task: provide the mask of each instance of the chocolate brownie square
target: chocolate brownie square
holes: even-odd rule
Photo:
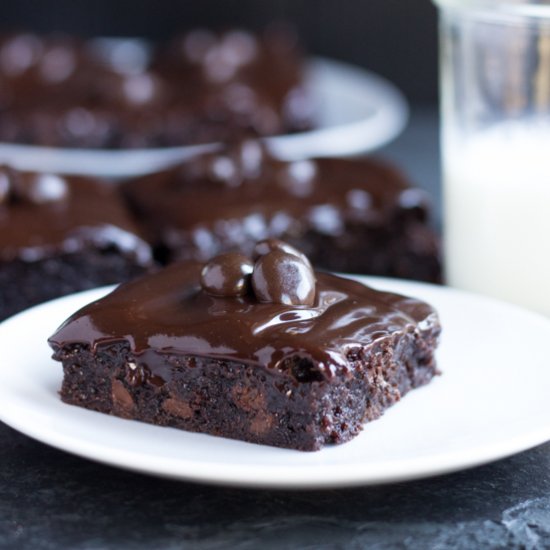
[[[320,449],[325,444],[346,442],[360,432],[365,422],[375,419],[411,389],[429,382],[436,372],[434,353],[440,331],[437,314],[431,306],[419,300],[376,290],[356,282],[326,273],[314,273],[306,257],[287,244],[272,240],[258,243],[251,259],[239,253],[226,253],[204,265],[194,261],[176,263],[156,273],[118,287],[114,292],[74,313],[49,340],[55,359],[62,362],[64,374],[61,396],[66,403],[130,419],[268,445],[311,451]]]
[[[5,318],[34,304],[73,292],[111,283],[118,283],[143,273],[153,265],[151,249],[141,236],[114,187],[98,180],[80,177],[62,177],[54,174],[22,172],[3,166],[0,170],[0,320]]]
[[[267,238],[283,239],[305,252],[316,267],[340,272],[357,273],[440,282],[441,274],[438,237],[430,224],[430,207],[426,194],[413,186],[396,170],[383,162],[369,158],[355,159],[323,158],[286,163],[273,157],[258,142],[247,140],[227,146],[216,152],[203,154],[172,168],[128,182],[122,187],[131,207],[143,223],[160,260],[167,261],[193,259],[204,261],[221,252],[238,251],[248,254],[257,240]]]

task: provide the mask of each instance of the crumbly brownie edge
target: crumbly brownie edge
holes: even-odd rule
[[[434,353],[440,327],[435,325],[421,332],[412,329],[378,341],[373,345],[349,353],[350,369],[348,374],[342,373],[330,381],[324,381],[321,375],[309,361],[298,358],[289,360],[282,370],[272,371],[255,366],[228,361],[190,356],[162,355],[162,378],[151,374],[148,364],[153,359],[158,369],[159,355],[152,350],[139,357],[134,357],[126,343],[120,342],[100,346],[93,352],[89,346],[75,344],[58,349],[53,357],[63,362],[64,374],[61,396],[64,402],[121,417],[135,419],[154,424],[263,444],[307,451],[319,450],[326,443],[341,443],[349,440],[360,432],[365,422],[375,419],[410,390],[430,381],[436,372]]]

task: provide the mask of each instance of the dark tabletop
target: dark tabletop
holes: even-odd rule
[[[530,549],[550,547],[550,443],[493,464],[458,473],[420,481],[381,486],[339,490],[305,491],[244,490],[170,481],[127,472],[81,459],[38,443],[0,424],[0,548],[75,549],[127,548],[134,549],[181,548],[185,547],[207,549],[310,548],[429,549],[513,548]],[[429,190],[439,206],[439,177],[436,109],[416,109],[413,114],[409,128],[398,140],[382,151],[385,156],[398,162],[418,184]]]

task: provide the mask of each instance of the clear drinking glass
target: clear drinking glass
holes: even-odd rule
[[[435,0],[440,9],[440,28],[442,135],[442,150],[444,177],[444,245],[446,278],[450,285],[506,299],[550,315],[550,2],[502,0]]]

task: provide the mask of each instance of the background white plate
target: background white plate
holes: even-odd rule
[[[394,85],[376,74],[344,63],[319,58],[310,61],[306,76],[306,85],[316,106],[316,130],[296,134],[272,137],[265,140],[274,153],[287,160],[297,160],[314,156],[346,156],[370,151],[383,145],[398,135],[404,127],[408,116],[408,108],[403,96]],[[114,177],[125,177],[139,175],[151,172],[204,150],[216,148],[211,145],[134,150],[63,149],[26,145],[0,143],[0,162],[7,162],[20,169]]]
[[[85,457],[129,469],[181,479],[247,486],[278,487],[330,487],[407,480],[456,470],[490,461],[523,450],[550,439],[550,367],[548,357],[550,321],[540,316],[500,302],[447,288],[417,283],[364,277],[374,286],[419,297],[431,302],[439,310],[444,328],[438,359],[443,374],[424,387],[413,391],[378,420],[366,425],[364,431],[351,442],[312,453],[273,448],[125,420],[63,404],[57,394],[61,381],[61,366],[51,360],[46,339],[70,313],[106,292],[104,288],[60,299],[34,308],[0,324],[1,383],[0,388],[0,419],[20,431],[43,442]]]

